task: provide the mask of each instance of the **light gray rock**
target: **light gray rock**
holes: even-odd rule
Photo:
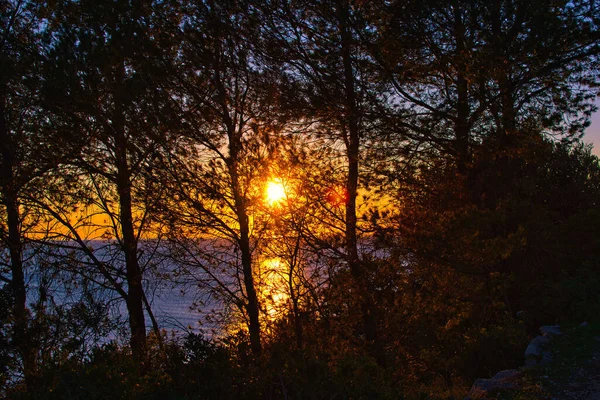
[[[538,363],[539,357],[535,356],[529,356],[527,357],[526,357],[524,365],[526,367],[532,367],[537,365]]]
[[[558,325],[549,325],[545,326],[541,326],[539,330],[543,336],[555,336],[563,334],[560,330],[560,326]]]
[[[494,377],[487,379],[478,379],[473,385],[465,400],[486,399],[496,398],[496,392],[513,389],[518,389],[518,383],[524,372],[515,369],[498,372]],[[530,367],[547,363],[552,360],[552,352],[546,349],[547,345],[550,343],[553,336],[561,335],[560,326],[556,325],[540,326],[540,331],[543,336],[537,336],[530,341],[525,351],[525,366]]]
[[[545,346],[550,342],[550,336],[538,336],[531,340],[526,349],[524,354],[525,358],[525,367],[532,367],[539,364],[540,362],[545,361],[543,356],[547,354],[544,350]]]
[[[475,382],[465,400],[469,400],[493,398],[497,392],[516,388],[518,379],[522,377],[523,373],[518,370],[513,369],[501,371],[489,379],[479,379]]]
[[[543,347],[550,342],[550,338],[547,336],[538,336],[531,340],[527,347],[525,351],[525,358],[532,357],[541,357],[543,351]]]
[[[551,351],[545,351],[542,353],[542,357],[540,361],[539,362],[540,365],[545,365],[549,363],[554,359],[553,355]]]

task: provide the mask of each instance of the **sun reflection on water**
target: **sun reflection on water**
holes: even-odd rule
[[[287,284],[285,263],[278,257],[265,259],[261,264],[262,276],[261,292],[263,299],[264,309],[270,323],[282,314],[286,307],[289,297],[287,289]]]

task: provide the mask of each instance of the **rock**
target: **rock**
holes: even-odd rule
[[[545,351],[542,353],[542,357],[540,361],[539,362],[540,365],[545,365],[549,363],[553,360],[553,354],[549,351]]]
[[[479,379],[475,382],[465,400],[486,399],[491,398],[495,398],[495,396],[498,392],[517,388],[518,379],[524,374],[520,371],[514,369],[510,370],[501,371],[489,379]]]
[[[540,327],[540,331],[543,336],[555,336],[563,334],[560,330],[560,326],[558,325],[549,325],[547,326],[542,326]]]
[[[496,392],[514,389],[518,389],[519,378],[523,375],[523,372],[514,369],[499,372],[493,377],[489,379],[478,379],[473,385],[465,400],[486,399],[496,398]],[[556,325],[549,325],[540,327],[541,336],[537,336],[530,341],[525,351],[525,366],[528,367],[549,363],[552,359],[554,354],[550,351],[544,349],[550,343],[553,336],[561,335],[560,326]]]
[[[524,354],[525,358],[525,367],[532,367],[536,365],[541,362],[547,362],[547,356],[545,357],[544,347],[550,342],[550,336],[538,336],[531,340],[526,349]]]
[[[526,357],[524,365],[526,367],[532,367],[537,365],[538,364],[538,360],[539,358],[535,356],[530,356]]]
[[[538,336],[531,340],[525,351],[525,358],[534,357],[538,358],[542,356],[543,347],[550,342],[550,338],[546,336]]]
[[[586,321],[585,321],[581,323],[580,326],[580,327],[584,328],[589,326],[589,323]]]

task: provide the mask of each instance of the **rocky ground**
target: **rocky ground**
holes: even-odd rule
[[[553,363],[536,372],[541,386],[549,394],[551,399],[579,400],[600,400],[600,336],[593,336],[593,342],[583,344],[585,347],[580,351],[574,348],[563,349],[563,353],[569,353],[574,352],[576,356],[566,357],[564,359],[556,358]],[[569,338],[566,338],[564,344],[569,344]],[[579,343],[571,343],[576,345]]]
[[[537,363],[528,358],[528,365],[517,369],[499,372],[494,378],[478,380],[473,387],[467,399],[496,399],[531,400],[535,399],[558,400],[600,400],[600,326],[592,326],[585,324],[581,326],[561,329],[562,333],[558,335],[554,335],[548,340],[533,339],[543,343],[543,352],[538,356]],[[526,350],[531,351],[530,346]]]

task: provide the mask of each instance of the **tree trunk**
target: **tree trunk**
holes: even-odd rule
[[[240,239],[239,243],[241,252],[243,273],[244,275],[244,284],[246,289],[247,299],[247,303],[246,307],[249,320],[249,329],[251,346],[253,354],[260,355],[262,348],[260,338],[259,308],[257,295],[254,283],[253,271],[250,248],[248,220],[244,210],[239,216],[243,222],[240,225]]]
[[[506,48],[503,39],[501,9],[503,3],[499,0],[495,0],[492,19],[492,32],[494,39],[494,50],[496,53],[496,63],[498,70],[496,79],[498,85],[500,102],[501,118],[497,123],[498,127],[498,137],[501,148],[507,146],[515,133],[515,125],[516,114],[514,100],[513,96],[514,92],[511,82],[511,65],[510,54]]]
[[[143,310],[143,302],[144,296],[142,284],[142,275],[137,256],[137,238],[134,231],[132,209],[132,190],[131,173],[127,157],[128,146],[125,130],[125,124],[122,106],[120,89],[118,87],[115,98],[115,112],[112,129],[114,133],[116,165],[117,169],[116,183],[119,198],[121,231],[128,289],[126,301],[127,306],[131,333],[130,344],[133,357],[138,363],[143,364],[146,351],[146,335],[145,318]],[[118,72],[117,82],[122,82],[124,74],[124,65]]]
[[[345,121],[347,125],[346,142],[348,172],[346,184],[347,198],[345,210],[345,227],[347,262],[352,275],[359,298],[365,338],[375,355],[379,360],[377,346],[377,326],[371,292],[365,270],[359,258],[358,251],[356,204],[359,174],[359,153],[360,145],[359,116],[356,96],[355,75],[351,54],[352,40],[349,24],[349,5],[345,1],[340,7],[341,53],[344,71],[345,105]]]
[[[37,374],[37,370],[36,351],[31,339],[28,327],[29,314],[26,304],[26,291],[22,258],[22,243],[20,235],[18,205],[15,193],[8,195],[5,191],[4,200],[4,204],[7,209],[7,218],[9,233],[9,246],[11,265],[11,271],[12,277],[10,287],[11,287],[14,301],[13,308],[14,325],[13,330],[13,343],[22,358],[23,366],[23,371],[28,391],[35,390],[35,378]]]
[[[303,327],[301,317],[299,301],[300,291],[295,289],[294,278],[294,272],[298,264],[298,256],[300,249],[300,236],[295,241],[294,251],[290,261],[290,268],[288,276],[288,284],[290,292],[290,296],[292,301],[292,307],[297,348],[300,350],[303,348]]]
[[[147,313],[150,319],[152,326],[152,328],[156,336],[160,350],[164,349],[163,337],[161,335],[160,328],[158,322],[155,317],[154,313],[153,313],[151,305],[145,293],[146,292],[142,292],[144,305]]]
[[[233,126],[230,123],[229,142],[230,153],[229,164],[229,169],[235,205],[237,218],[240,225],[240,234],[238,242],[240,249],[243,274],[243,278],[247,299],[246,308],[249,322],[248,326],[252,351],[255,356],[261,355],[262,349],[260,337],[261,333],[259,317],[259,304],[254,281],[251,251],[250,249],[249,226],[246,204],[239,181],[238,161],[241,144],[241,140],[234,130]]]
[[[118,166],[117,188],[119,195],[120,217],[123,245],[123,249],[125,256],[126,276],[128,287],[128,293],[126,301],[129,317],[129,323],[131,331],[131,338],[130,342],[133,355],[136,360],[140,362],[144,361],[146,342],[146,336],[145,319],[143,311],[143,297],[142,276],[137,257],[137,240],[135,234],[133,225],[131,191],[131,183],[125,154],[120,154],[118,157],[119,168]],[[118,153],[125,153],[118,149]]]
[[[470,110],[468,96],[468,87],[466,62],[465,58],[467,57],[466,48],[465,28],[459,6],[454,5],[454,28],[456,40],[457,85],[457,117],[455,123],[455,147],[458,170],[460,174],[465,175],[467,172],[467,166],[470,162],[469,143],[469,114]]]
[[[13,344],[22,358],[25,381],[29,392],[35,389],[35,379],[37,368],[36,351],[31,340],[28,328],[29,314],[26,305],[26,290],[22,258],[23,248],[21,235],[18,199],[18,185],[14,174],[16,149],[10,137],[5,117],[5,100],[3,96],[0,100],[0,136],[2,163],[0,174],[2,195],[6,213],[8,232],[8,243],[11,267],[11,279],[10,286],[13,297],[13,316],[14,320],[13,331]]]

